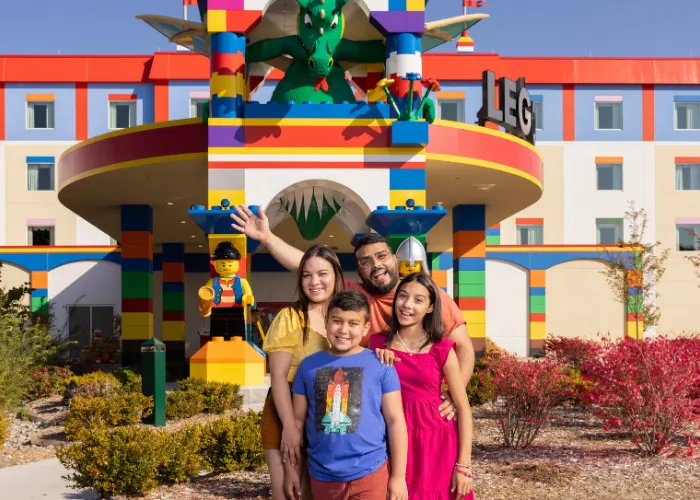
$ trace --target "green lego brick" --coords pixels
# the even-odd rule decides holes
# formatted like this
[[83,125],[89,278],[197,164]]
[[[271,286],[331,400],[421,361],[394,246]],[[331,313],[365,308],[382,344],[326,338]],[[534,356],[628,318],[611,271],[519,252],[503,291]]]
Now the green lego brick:
[[500,236],[486,236],[486,245],[500,245]]
[[454,292],[453,294],[455,298],[485,298],[485,284],[459,284],[455,283],[454,288]]
[[40,315],[48,315],[49,311],[49,305],[47,297],[31,297],[31,309],[32,313]]
[[387,240],[394,254],[397,250],[399,245],[405,240],[411,236],[415,237],[422,244],[424,248],[427,248],[427,235],[425,234],[414,235],[404,234],[397,234],[393,235],[388,235]]
[[184,292],[163,292],[163,311],[171,312],[172,311],[177,312],[184,311],[185,303],[185,296]]
[[546,296],[530,296],[530,313],[546,313]]
[[485,271],[458,271],[453,273],[453,280],[454,284],[467,285],[485,285],[486,281],[486,275]]
[[140,272],[122,272],[122,298],[127,299],[153,299],[153,280],[152,273]]

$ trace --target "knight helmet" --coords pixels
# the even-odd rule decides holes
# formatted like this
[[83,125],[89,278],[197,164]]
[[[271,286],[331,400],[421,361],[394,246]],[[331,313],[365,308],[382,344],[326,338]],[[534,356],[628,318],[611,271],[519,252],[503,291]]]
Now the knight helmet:
[[425,249],[421,243],[417,238],[410,236],[399,245],[396,252],[397,261],[407,261],[410,266],[414,266],[416,262],[421,262],[423,269],[427,271],[428,267],[428,261]]

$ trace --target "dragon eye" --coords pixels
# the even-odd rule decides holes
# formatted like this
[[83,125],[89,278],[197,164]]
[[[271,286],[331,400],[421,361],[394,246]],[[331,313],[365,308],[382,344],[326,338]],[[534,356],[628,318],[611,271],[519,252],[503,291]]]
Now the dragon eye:
[[331,29],[335,29],[337,27],[338,21],[338,15],[336,14],[333,18],[331,24]]
[[312,23],[309,14],[307,13],[304,18],[304,22],[307,28],[312,28]]

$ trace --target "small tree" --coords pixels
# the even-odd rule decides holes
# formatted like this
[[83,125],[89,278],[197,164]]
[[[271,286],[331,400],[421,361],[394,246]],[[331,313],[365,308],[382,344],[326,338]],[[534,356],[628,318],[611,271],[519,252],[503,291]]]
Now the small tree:
[[0,316],[10,315],[17,318],[24,320],[28,319],[31,315],[31,307],[21,303],[26,295],[31,295],[33,289],[28,283],[9,289],[2,288],[2,262],[0,262]]
[[662,249],[660,240],[650,244],[645,238],[648,221],[647,212],[642,208],[637,210],[633,201],[623,216],[628,225],[629,232],[627,240],[623,237],[618,244],[627,252],[612,251],[604,247],[601,257],[605,267],[601,272],[606,278],[618,301],[624,305],[628,314],[632,315],[636,325],[635,338],[640,339],[643,335],[643,327],[657,326],[662,314],[655,301],[658,296],[657,286],[665,272],[665,263],[671,253],[668,248]]

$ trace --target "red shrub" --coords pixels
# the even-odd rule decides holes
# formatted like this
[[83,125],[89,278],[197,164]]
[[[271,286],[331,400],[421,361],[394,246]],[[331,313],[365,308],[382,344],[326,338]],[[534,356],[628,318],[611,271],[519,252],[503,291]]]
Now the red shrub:
[[72,374],[71,370],[61,367],[57,367],[47,367],[36,371],[31,375],[32,379],[32,383],[29,389],[29,395],[33,398],[39,398],[62,393],[65,389]]
[[583,366],[587,363],[593,362],[600,354],[600,342],[596,340],[578,338],[576,337],[571,338],[560,336],[549,335],[545,341],[544,351],[548,357],[552,357],[561,362],[566,363],[577,370],[581,370]]
[[570,396],[570,388],[563,367],[555,360],[551,359],[520,361],[511,355],[505,354],[489,364],[499,403],[497,409],[501,415],[499,423],[506,447],[525,448],[533,442],[543,425],[549,421],[554,408],[563,404]]
[[598,405],[596,413],[605,420],[604,429],[613,432],[631,432],[633,441],[644,454],[659,454],[668,448],[670,438],[686,424],[698,418],[696,413],[700,400],[690,393],[698,386],[700,351],[697,341],[661,337],[654,339],[635,340],[627,337],[614,342],[604,341],[602,345],[602,357],[584,367],[595,382],[595,387],[589,396],[591,402]]

